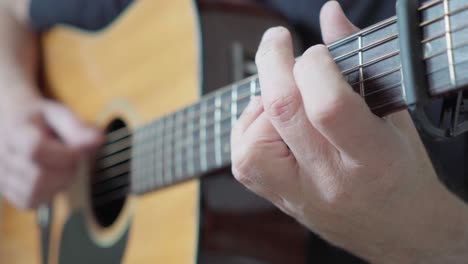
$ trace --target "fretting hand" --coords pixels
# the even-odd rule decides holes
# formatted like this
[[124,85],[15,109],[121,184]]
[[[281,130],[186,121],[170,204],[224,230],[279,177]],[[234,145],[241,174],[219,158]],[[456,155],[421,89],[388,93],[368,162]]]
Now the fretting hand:
[[[293,56],[291,37],[285,28],[272,28],[264,36],[256,57],[263,97],[252,101],[240,119],[232,134],[232,167],[235,177],[253,191],[269,200],[290,215],[331,242],[373,262],[388,263],[456,263],[468,246],[468,233],[463,222],[468,220],[467,208],[440,184],[408,113],[401,113],[382,119],[372,114],[365,102],[348,84],[325,46],[319,45],[310,48],[297,61]],[[353,33],[356,29],[346,18],[336,1],[329,1],[322,11],[321,19],[324,41],[329,43]]]

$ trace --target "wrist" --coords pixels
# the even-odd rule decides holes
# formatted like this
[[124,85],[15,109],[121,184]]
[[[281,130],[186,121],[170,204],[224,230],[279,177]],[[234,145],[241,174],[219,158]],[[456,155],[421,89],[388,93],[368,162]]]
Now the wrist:
[[468,259],[468,208],[465,203],[452,194],[441,183],[431,192],[427,192],[430,197],[426,197],[433,206],[426,208],[431,209],[426,214],[422,214],[419,221],[408,223],[406,230],[408,236],[400,241],[393,247],[394,251],[389,252],[389,254],[380,260],[376,258],[372,263],[397,263],[410,264],[423,263],[425,264],[466,263]]

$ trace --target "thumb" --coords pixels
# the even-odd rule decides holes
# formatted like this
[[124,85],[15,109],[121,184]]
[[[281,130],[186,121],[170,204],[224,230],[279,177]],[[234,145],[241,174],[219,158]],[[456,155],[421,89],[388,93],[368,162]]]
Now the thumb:
[[43,116],[47,124],[60,139],[67,145],[71,147],[84,148],[96,146],[100,143],[101,139],[99,132],[86,125],[69,109],[58,103],[50,101],[46,101],[43,110]]
[[329,44],[333,42],[348,36],[360,30],[352,24],[346,16],[340,4],[336,1],[328,1],[323,7],[321,11],[320,17],[320,21],[322,33],[322,37],[325,44]]

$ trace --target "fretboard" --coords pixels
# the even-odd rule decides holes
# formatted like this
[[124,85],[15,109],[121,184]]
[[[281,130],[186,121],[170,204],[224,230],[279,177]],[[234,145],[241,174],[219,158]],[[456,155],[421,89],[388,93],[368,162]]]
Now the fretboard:
[[[258,77],[254,76],[243,81],[221,89],[204,97],[201,101],[162,118],[135,131],[132,138],[131,159],[131,189],[133,193],[141,194],[201,176],[215,170],[229,166],[231,159],[231,150],[230,137],[232,128],[252,97],[260,95],[260,85]],[[342,71],[344,77],[355,91],[360,94],[375,114],[382,116],[407,108],[402,81],[402,69],[400,59],[397,23],[397,18],[393,17],[328,46],[329,50]],[[420,8],[423,38],[422,42],[426,67],[429,94],[434,97],[466,87],[468,82],[468,0],[437,0],[424,3]]]

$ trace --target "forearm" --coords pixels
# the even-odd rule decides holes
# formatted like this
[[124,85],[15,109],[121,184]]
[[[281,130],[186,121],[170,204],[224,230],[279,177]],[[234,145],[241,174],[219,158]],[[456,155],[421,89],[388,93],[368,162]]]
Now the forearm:
[[0,91],[4,100],[0,99],[3,105],[7,104],[15,99],[22,100],[28,100],[33,97],[37,97],[38,92],[35,88],[35,76],[37,68],[37,45],[35,37],[28,25],[27,16],[27,1],[0,1],[0,40],[0,78]]

